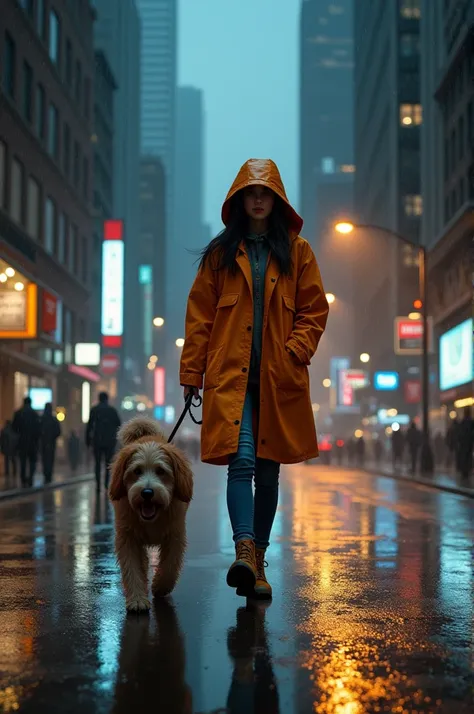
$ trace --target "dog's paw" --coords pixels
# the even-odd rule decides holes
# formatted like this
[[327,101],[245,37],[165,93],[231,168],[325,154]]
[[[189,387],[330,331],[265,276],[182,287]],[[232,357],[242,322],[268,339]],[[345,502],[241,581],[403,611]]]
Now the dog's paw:
[[163,584],[163,585],[160,584],[152,587],[152,593],[155,598],[160,598],[165,597],[171,594],[172,590],[174,589],[174,585]]
[[126,607],[128,612],[146,612],[150,610],[151,604],[148,598],[144,596],[135,596],[127,598],[126,603]]

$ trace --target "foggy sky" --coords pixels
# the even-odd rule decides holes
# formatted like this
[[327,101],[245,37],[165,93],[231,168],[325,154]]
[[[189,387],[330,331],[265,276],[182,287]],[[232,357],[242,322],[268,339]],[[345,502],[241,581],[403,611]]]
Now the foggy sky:
[[229,187],[242,163],[250,157],[273,158],[279,166],[290,200],[297,205],[299,68],[298,37],[300,0],[179,0],[178,48],[178,80],[180,84],[193,85],[203,89],[206,115],[205,220],[211,224],[214,232],[221,230],[220,208]]

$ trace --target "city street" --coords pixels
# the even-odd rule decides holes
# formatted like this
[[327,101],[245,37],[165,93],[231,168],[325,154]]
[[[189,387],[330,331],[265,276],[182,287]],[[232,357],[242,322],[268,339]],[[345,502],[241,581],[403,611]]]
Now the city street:
[[470,499],[366,474],[302,465],[284,470],[280,503],[270,551],[268,574],[275,596],[272,605],[247,603],[225,585],[225,572],[234,555],[226,507],[224,470],[200,466],[196,470],[196,494],[189,513],[189,546],[184,572],[172,599],[157,604],[149,616],[126,616],[118,569],[113,555],[113,513],[104,493],[97,499],[92,481],[0,503],[0,711],[30,714],[64,712],[134,714],[151,711],[163,714],[220,713],[251,714],[369,714],[373,712],[436,712],[457,714],[472,712],[474,656],[473,625],[473,561],[474,503]]

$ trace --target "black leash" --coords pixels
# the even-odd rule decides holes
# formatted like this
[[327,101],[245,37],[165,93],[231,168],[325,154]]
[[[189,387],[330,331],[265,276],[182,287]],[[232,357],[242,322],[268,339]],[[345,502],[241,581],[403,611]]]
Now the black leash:
[[202,405],[202,397],[197,395],[196,399],[196,403],[193,403],[193,399],[194,395],[191,391],[186,398],[184,408],[175,426],[174,427],[168,440],[168,443],[171,443],[179,429],[185,417],[188,412],[193,422],[197,425],[202,425],[202,420],[197,420],[194,416],[191,410],[191,407],[198,408]]

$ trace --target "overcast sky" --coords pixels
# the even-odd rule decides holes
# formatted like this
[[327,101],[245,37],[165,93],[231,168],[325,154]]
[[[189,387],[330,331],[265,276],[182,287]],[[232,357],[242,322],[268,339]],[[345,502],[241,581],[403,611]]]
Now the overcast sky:
[[290,200],[297,203],[299,70],[298,37],[300,0],[179,0],[179,23],[178,80],[181,85],[192,85],[204,90],[206,116],[205,219],[216,233],[221,228],[220,207],[231,182],[243,162],[252,157],[273,158],[279,166]]

